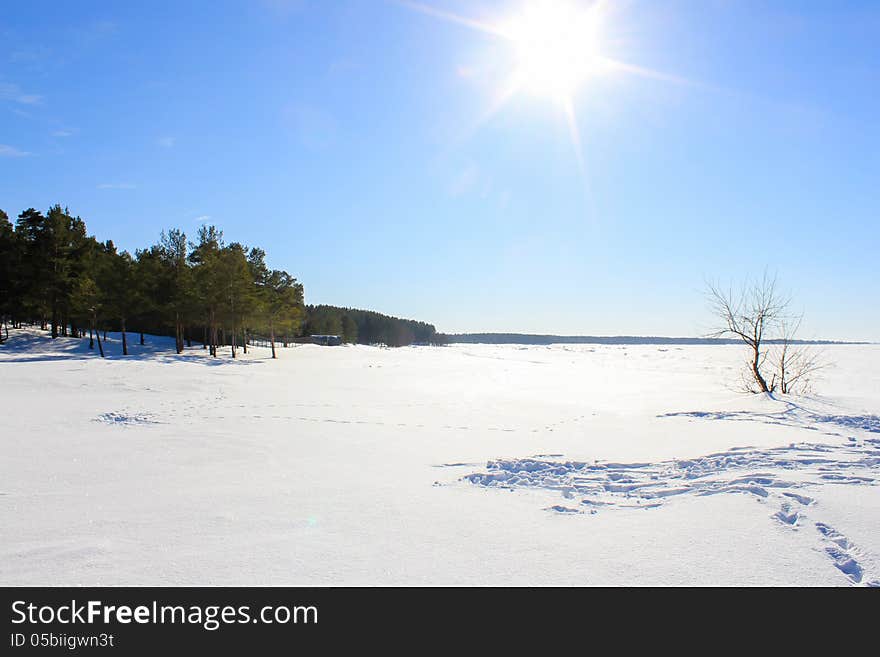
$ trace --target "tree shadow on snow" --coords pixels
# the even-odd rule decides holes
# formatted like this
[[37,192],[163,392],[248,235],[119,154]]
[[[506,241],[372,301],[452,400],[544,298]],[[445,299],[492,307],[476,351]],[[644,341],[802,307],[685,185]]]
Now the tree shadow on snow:
[[880,416],[872,414],[856,415],[830,414],[816,412],[794,402],[790,401],[783,401],[784,409],[774,412],[740,411],[698,411],[674,412],[658,415],[658,417],[688,417],[713,420],[746,421],[785,426],[818,431],[816,424],[832,425],[845,429],[851,430],[855,429],[875,433],[880,433]]
[[[217,358],[210,357],[202,347],[189,347],[181,354],[176,354],[173,339],[148,335],[145,345],[139,344],[139,334],[129,334],[128,346],[129,356],[122,355],[121,334],[108,333],[108,339],[103,342],[106,361],[177,362],[194,363],[212,367],[227,366],[246,366],[258,364],[270,358],[250,359],[232,359],[227,346]],[[9,339],[0,345],[0,363],[23,363],[102,359],[96,343],[90,350],[88,338],[58,337],[53,340],[47,333],[24,331],[11,334]]]

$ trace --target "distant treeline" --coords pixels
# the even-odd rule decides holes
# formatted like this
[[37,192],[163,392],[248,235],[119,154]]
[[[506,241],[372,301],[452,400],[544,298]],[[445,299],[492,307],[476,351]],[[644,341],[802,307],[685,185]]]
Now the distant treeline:
[[320,334],[341,336],[345,342],[357,342],[365,344],[384,344],[390,346],[399,346],[413,344],[441,344],[445,343],[441,334],[437,333],[433,325],[418,321],[397,318],[372,311],[323,305],[307,306],[307,317],[304,331],[308,335]]
[[275,340],[286,342],[304,334],[319,332],[343,336],[347,341],[374,342],[396,345],[433,341],[434,326],[364,311],[320,306],[305,306],[303,285],[287,271],[268,269],[262,248],[224,242],[222,231],[213,226],[202,226],[192,242],[180,228],[163,231],[158,242],[132,254],[118,250],[111,240],[101,242],[87,234],[85,222],[57,204],[44,214],[32,208],[21,213],[13,226],[6,213],[0,210],[0,317],[8,335],[8,325],[38,324],[55,336],[89,337],[90,345],[105,353],[100,334],[112,329],[122,332],[122,354],[128,354],[128,333],[147,333],[174,336],[177,353],[197,340],[216,357],[218,346],[229,345],[234,358],[239,344],[246,350],[251,335],[258,334],[269,338],[275,358]]
[[[626,345],[646,344],[651,345],[696,345],[743,344],[740,339],[683,337],[627,336],[568,336],[501,333],[474,333],[472,334],[455,334],[441,335],[447,343],[548,345],[553,344],[593,344]],[[859,343],[822,340],[790,340],[788,344],[866,344]],[[768,344],[782,343],[782,340],[766,340]]]

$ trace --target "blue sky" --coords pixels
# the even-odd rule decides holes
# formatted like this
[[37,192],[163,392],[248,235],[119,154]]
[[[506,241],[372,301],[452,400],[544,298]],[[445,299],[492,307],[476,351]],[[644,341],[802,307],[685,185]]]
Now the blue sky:
[[[606,74],[584,81],[573,98],[581,148],[575,147],[560,104],[539,94],[519,93],[482,121],[513,59],[509,42],[391,0],[273,0],[264,2],[26,2],[5,5],[0,21],[0,204],[9,215],[59,202],[86,219],[90,232],[130,250],[154,243],[163,228],[180,227],[193,236],[203,221],[220,226],[228,240],[265,247],[270,266],[288,269],[305,283],[307,301],[368,308],[433,322],[439,330],[601,334],[697,335],[709,329],[702,280],[735,281],[770,269],[806,314],[803,337],[880,340],[878,191],[880,175],[880,3],[641,0],[612,3],[602,31],[603,54],[664,75]],[[492,23],[518,11],[522,2],[424,0],[435,9]]]

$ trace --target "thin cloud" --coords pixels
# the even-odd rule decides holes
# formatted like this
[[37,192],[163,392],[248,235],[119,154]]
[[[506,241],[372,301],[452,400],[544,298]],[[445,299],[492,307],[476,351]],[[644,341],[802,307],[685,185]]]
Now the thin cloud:
[[31,155],[31,152],[23,151],[14,147],[4,144],[0,144],[0,157],[23,157]]
[[75,132],[68,130],[59,130],[52,132],[52,137],[56,137],[63,138],[72,136]]
[[117,23],[111,20],[97,20],[83,25],[73,27],[70,32],[73,39],[79,46],[86,47],[90,47],[99,43],[115,35],[119,32],[119,27]]
[[39,104],[43,101],[44,97],[36,94],[25,93],[18,85],[10,83],[0,83],[0,99],[26,105],[34,105]]
[[8,59],[9,63],[32,68],[38,68],[51,57],[52,51],[48,47],[42,46],[32,46],[18,49],[10,53]]
[[129,183],[103,183],[97,185],[97,189],[129,190],[136,188],[136,185]]
[[100,35],[104,35],[115,34],[119,28],[118,24],[114,21],[105,19],[92,22],[88,29],[95,34]]
[[195,217],[194,222],[199,223],[204,223],[210,220],[212,216],[208,215],[202,215]]

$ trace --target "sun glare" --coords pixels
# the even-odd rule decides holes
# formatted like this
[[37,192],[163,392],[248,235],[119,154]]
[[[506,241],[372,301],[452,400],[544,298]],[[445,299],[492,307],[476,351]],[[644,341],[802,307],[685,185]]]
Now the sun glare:
[[589,78],[601,73],[604,63],[600,50],[600,15],[597,4],[587,8],[564,2],[546,0],[528,4],[499,30],[511,43],[515,51],[516,65],[514,76],[521,90],[552,98],[564,103],[569,102],[574,94]]
[[417,0],[395,0],[398,4],[436,19],[455,24],[500,40],[510,58],[501,65],[488,67],[497,71],[509,66],[494,89],[488,109],[476,120],[476,125],[481,125],[518,95],[528,94],[551,100],[559,107],[565,119],[581,170],[585,173],[585,167],[576,107],[577,94],[601,75],[631,75],[684,84],[682,79],[614,58],[607,51],[607,31],[613,32],[605,23],[611,23],[611,3],[605,0],[510,0],[506,17],[476,18],[444,10]]

